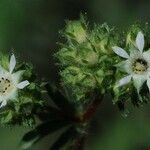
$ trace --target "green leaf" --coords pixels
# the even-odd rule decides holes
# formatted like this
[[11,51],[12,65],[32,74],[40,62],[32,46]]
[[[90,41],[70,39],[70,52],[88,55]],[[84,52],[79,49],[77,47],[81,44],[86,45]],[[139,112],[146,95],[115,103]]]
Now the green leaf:
[[72,127],[71,126],[68,130],[61,134],[59,138],[57,140],[52,146],[50,149],[51,150],[60,150],[60,148],[61,148],[66,144],[68,143],[66,142],[73,140],[75,138],[76,134],[76,130]]
[[48,92],[48,93],[52,100],[58,108],[59,108],[64,111],[68,112],[70,114],[71,112],[71,115],[73,110],[74,110],[73,106],[61,92],[57,90],[55,92],[49,84],[48,84],[45,86]]
[[37,115],[41,121],[48,121],[49,119],[49,121],[53,120],[57,120],[62,118],[62,112],[58,109],[51,106],[45,106],[41,111],[37,113]]
[[[63,120],[58,120],[54,121],[49,121],[42,124],[38,126],[33,130],[29,132],[24,136],[22,140],[21,147],[23,148],[25,147],[26,149],[30,147],[37,142],[41,139],[49,134],[50,134],[68,125],[70,122]],[[27,147],[28,145],[29,147]]]

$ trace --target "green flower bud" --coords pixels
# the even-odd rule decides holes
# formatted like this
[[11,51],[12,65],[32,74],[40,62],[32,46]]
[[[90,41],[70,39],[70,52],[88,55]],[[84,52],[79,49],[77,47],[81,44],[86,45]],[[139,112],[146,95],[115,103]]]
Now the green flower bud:
[[135,24],[137,25],[132,25],[127,34],[126,42],[126,46],[130,48],[134,48],[136,45],[135,40],[138,32],[141,31],[142,31],[142,29],[139,24]]
[[84,75],[81,69],[77,67],[73,66],[69,66],[71,67],[68,67],[64,70],[61,72],[61,76],[62,76],[65,83],[68,83],[74,85],[77,83],[83,82],[81,81],[87,76],[85,75]]
[[[98,90],[101,94],[108,89],[106,88],[111,86],[106,86],[106,84],[110,83],[111,78],[105,79],[108,81],[103,84],[104,79],[110,76],[110,72],[112,75],[112,57],[109,56],[113,52],[111,47],[117,44],[118,37],[114,35],[114,30],[109,28],[106,24],[99,26],[95,25],[93,30],[88,29],[88,35],[87,32],[87,27],[85,21],[80,21],[84,19],[80,19],[79,21],[72,21],[68,22],[65,32],[63,35],[68,39],[69,37],[69,43],[68,40],[65,44],[61,44],[62,48],[56,53],[56,57],[57,57],[59,61],[59,65],[63,66],[62,67],[61,75],[63,84],[70,87],[72,90],[73,94],[76,98],[78,100],[85,100],[86,96],[86,95],[91,93],[95,90]],[[76,42],[72,41],[75,40]]]
[[105,73],[104,75],[104,71],[99,69],[96,73],[96,77],[95,75],[97,81],[99,84],[100,86],[104,78]]
[[67,24],[65,32],[68,38],[69,39],[73,39],[79,43],[82,43],[86,41],[87,37],[86,24],[85,26],[84,22],[78,21],[68,21]]
[[68,86],[71,86],[73,91],[73,93],[75,96],[77,100],[84,98],[87,92],[95,88],[97,80],[96,82],[96,79],[91,75],[93,74],[87,73],[86,69],[85,71],[79,68],[74,66],[69,66],[71,67],[68,67],[64,70],[61,72],[62,80],[63,78],[63,83]]
[[92,44],[98,52],[106,54],[111,54],[113,53],[112,49],[112,45],[113,46],[117,43],[118,39],[117,35],[115,35],[115,33],[114,29],[108,28],[110,27],[106,24],[102,24],[104,25],[95,25],[91,35],[90,38]]
[[78,56],[81,61],[80,63],[83,65],[91,66],[97,64],[99,59],[99,54],[92,49],[93,48],[89,49],[88,47],[82,47],[84,48],[80,48],[80,52],[78,52],[78,54],[77,58]]
[[73,49],[73,48],[67,47],[69,48],[63,48],[58,52],[55,54],[55,58],[56,56],[62,64],[62,65],[66,65],[71,64],[77,62],[75,61],[76,55],[76,50]]

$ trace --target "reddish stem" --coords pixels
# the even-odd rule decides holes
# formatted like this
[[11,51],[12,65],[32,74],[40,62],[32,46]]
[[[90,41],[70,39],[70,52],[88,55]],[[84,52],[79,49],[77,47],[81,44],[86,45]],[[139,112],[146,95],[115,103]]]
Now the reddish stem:
[[[96,98],[96,99],[92,101],[90,105],[89,105],[87,109],[83,115],[83,116],[75,118],[77,119],[75,120],[81,123],[85,123],[90,121],[95,113],[96,113],[97,110],[102,101],[103,98],[99,99],[100,98]],[[84,147],[86,138],[86,134],[82,135],[84,136],[78,138],[76,142],[76,149],[74,150],[84,150]]]
[[75,150],[84,150],[84,146],[86,138],[86,136],[81,136],[83,137],[78,138],[76,142],[76,145]]
[[93,116],[96,112],[98,108],[102,101],[102,99],[97,99],[93,100],[93,101],[88,107],[86,111],[83,115],[83,121],[85,122],[91,120]]

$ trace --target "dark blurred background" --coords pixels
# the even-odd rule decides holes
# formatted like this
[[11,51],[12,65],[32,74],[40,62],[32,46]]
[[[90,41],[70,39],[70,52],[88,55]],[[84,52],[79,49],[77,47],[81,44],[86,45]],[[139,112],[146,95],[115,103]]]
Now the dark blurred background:
[[[91,25],[93,22],[100,23],[107,22],[108,24],[116,26],[121,29],[137,21],[149,22],[150,18],[150,1],[146,0],[0,0],[0,50],[9,52],[10,54],[13,48],[20,60],[32,62],[39,76],[55,82],[57,77],[55,63],[53,56],[54,52],[58,50],[58,47],[56,43],[59,39],[58,31],[65,27],[65,20],[78,19],[80,12],[86,12]],[[149,104],[139,109],[132,109],[128,118],[123,118],[115,105],[113,106],[112,102],[107,98],[102,104],[100,109],[96,117],[96,121],[93,121],[88,143],[87,150],[138,150],[150,150],[150,145],[149,141],[150,137],[150,106]],[[6,128],[0,128],[0,150],[19,150],[18,145],[23,134],[30,129],[20,128],[22,127]],[[44,139],[31,150],[48,150],[54,136],[58,137],[58,133],[55,134]]]

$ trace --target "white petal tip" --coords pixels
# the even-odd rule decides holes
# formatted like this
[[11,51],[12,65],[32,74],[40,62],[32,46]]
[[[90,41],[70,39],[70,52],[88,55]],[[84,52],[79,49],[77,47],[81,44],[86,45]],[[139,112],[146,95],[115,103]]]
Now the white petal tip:
[[147,85],[150,93],[150,78],[147,79]]
[[25,80],[27,81],[24,81],[18,84],[17,87],[18,89],[22,89],[29,85],[30,84],[29,81]]
[[142,31],[138,32],[136,39],[136,45],[139,50],[139,51],[143,52],[144,46],[144,36],[142,32],[140,32]]
[[131,75],[127,76],[121,79],[116,86],[118,87],[128,84],[131,80]]
[[129,56],[127,52],[123,49],[119,47],[115,46],[113,47],[112,48],[112,49],[115,53],[121,57],[125,58],[129,58]]
[[0,108],[1,108],[5,106],[6,106],[7,102],[5,99],[4,102],[3,100],[0,106]]
[[12,54],[10,60],[10,64],[9,69],[10,73],[12,73],[16,65],[16,59],[14,54]]

